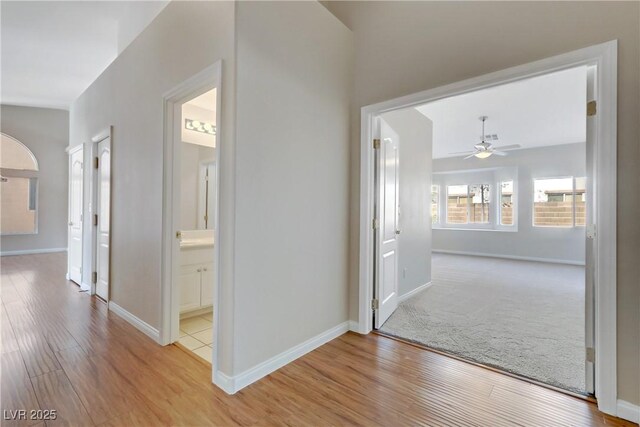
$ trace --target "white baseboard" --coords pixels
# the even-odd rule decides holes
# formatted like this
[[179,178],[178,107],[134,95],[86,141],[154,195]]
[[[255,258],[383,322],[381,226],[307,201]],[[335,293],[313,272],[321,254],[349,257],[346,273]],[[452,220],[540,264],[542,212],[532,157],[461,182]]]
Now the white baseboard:
[[237,375],[230,377],[221,372],[215,372],[214,383],[227,393],[232,394],[270,374],[282,367],[311,351],[336,338],[345,333],[349,330],[350,324],[349,320],[342,323],[330,329],[263,362]]
[[356,333],[360,333],[359,327],[359,323],[358,322],[353,320],[349,320],[349,331],[355,332]]
[[617,417],[636,423],[640,423],[640,405],[635,405],[626,401],[622,400],[617,400]]
[[432,286],[432,282],[430,281],[420,286],[419,286],[411,291],[398,297],[398,303],[400,303],[427,289]]
[[81,290],[91,292],[91,285],[84,282],[81,282],[79,286],[80,286]]
[[152,339],[157,343],[159,343],[159,332],[158,330],[129,312],[114,302],[109,300],[108,305],[108,309],[126,321]]
[[1,251],[0,256],[26,255],[35,254],[53,253],[60,252],[66,252],[68,248],[56,248],[34,249],[25,250],[7,251]]
[[459,255],[476,256],[495,258],[517,260],[527,261],[542,262],[558,264],[576,265],[581,266],[585,266],[585,262],[583,261],[566,260],[554,258],[546,258],[530,257],[511,255],[492,254],[477,252],[460,251],[446,250],[439,250],[433,249],[432,253],[438,253]]
[[231,395],[238,391],[234,389],[234,383],[233,378],[228,376],[220,371],[215,372],[213,383],[223,390],[226,393]]

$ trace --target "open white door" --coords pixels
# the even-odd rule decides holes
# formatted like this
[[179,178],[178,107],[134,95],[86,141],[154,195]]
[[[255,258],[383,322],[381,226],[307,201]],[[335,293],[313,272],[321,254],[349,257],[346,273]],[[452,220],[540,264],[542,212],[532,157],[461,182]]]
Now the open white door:
[[376,184],[377,188],[376,209],[377,224],[375,228],[376,252],[374,298],[374,306],[376,310],[374,316],[374,328],[380,328],[398,306],[398,236],[400,232],[398,221],[399,221],[399,137],[384,120],[380,119],[380,139],[376,144],[380,146],[376,151]]
[[107,137],[98,143],[98,148],[97,153],[98,163],[96,196],[97,204],[96,213],[97,211],[96,250],[96,294],[107,302],[109,298],[110,231],[110,186],[111,182],[110,175],[110,148],[111,138]]
[[585,353],[586,391],[592,395],[595,391],[595,281],[595,238],[595,222],[594,184],[595,172],[595,145],[596,141],[595,98],[596,67],[589,67],[587,74],[587,91],[586,150],[586,176],[585,221],[586,227],[585,284]]
[[81,145],[69,151],[69,201],[68,224],[68,279],[82,286],[82,256],[83,234],[83,148]]

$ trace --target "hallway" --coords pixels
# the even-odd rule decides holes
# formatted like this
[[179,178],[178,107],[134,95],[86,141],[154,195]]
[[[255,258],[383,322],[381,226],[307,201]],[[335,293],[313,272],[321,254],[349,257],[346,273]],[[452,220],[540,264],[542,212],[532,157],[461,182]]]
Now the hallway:
[[[599,413],[593,404],[380,336],[348,333],[290,364],[233,396],[229,396],[210,383],[210,368],[174,346],[161,347],[105,308],[105,304],[80,292],[76,285],[65,280],[65,254],[55,254],[3,257],[1,282],[2,358],[2,410],[56,409],[57,422],[78,425],[389,425],[582,425],[633,425]],[[29,420],[18,424],[35,425],[39,421]]]

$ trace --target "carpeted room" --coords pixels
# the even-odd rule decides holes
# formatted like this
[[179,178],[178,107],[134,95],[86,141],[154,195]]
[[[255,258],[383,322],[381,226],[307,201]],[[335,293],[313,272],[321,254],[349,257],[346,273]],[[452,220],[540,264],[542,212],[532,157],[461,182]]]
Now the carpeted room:
[[[574,393],[586,394],[590,392],[585,364],[585,253],[585,226],[590,200],[586,179],[587,171],[586,118],[584,113],[588,68],[578,67],[529,79],[438,100],[414,108],[432,123],[432,156],[430,174],[429,233],[420,236],[411,229],[417,213],[406,190],[420,175],[409,172],[414,155],[412,145],[423,144],[400,126],[399,114],[382,116],[399,136],[400,145],[399,262],[399,306],[380,328],[381,332],[468,360]],[[417,268],[424,272],[418,280],[414,275]],[[415,242],[421,239],[427,242],[421,247]]]

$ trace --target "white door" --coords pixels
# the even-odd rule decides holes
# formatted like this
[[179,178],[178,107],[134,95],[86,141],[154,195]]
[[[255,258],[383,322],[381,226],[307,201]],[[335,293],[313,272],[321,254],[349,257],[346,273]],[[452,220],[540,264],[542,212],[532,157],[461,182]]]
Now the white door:
[[97,155],[98,159],[97,184],[97,207],[96,211],[98,216],[96,235],[97,250],[96,251],[96,294],[108,302],[109,298],[110,230],[110,187],[111,183],[110,174],[111,170],[110,165],[110,136],[98,143]]
[[180,268],[179,284],[180,288],[180,313],[200,308],[201,292],[201,285],[202,267],[199,265],[187,265]]
[[[585,281],[585,364],[586,379],[585,384],[587,393],[595,393],[595,366],[594,362],[595,332],[595,242],[596,236],[592,224],[595,224],[595,207],[593,202],[595,169],[595,145],[596,123],[594,111],[587,107],[586,158],[586,175],[585,222],[586,226]],[[595,66],[588,70],[587,77],[587,102],[595,99]]]
[[399,217],[399,137],[384,120],[380,119],[380,146],[376,151],[377,171],[377,193],[376,216],[378,220],[378,226],[376,230],[376,265],[375,296],[378,306],[375,312],[375,328],[380,328],[383,324],[395,310],[398,304],[398,236],[400,232],[398,223]]
[[214,263],[209,263],[202,266],[201,294],[200,302],[202,307],[213,305],[213,285],[214,281],[213,268]]
[[83,148],[81,146],[69,153],[69,202],[68,225],[68,278],[81,286],[82,276],[82,264],[83,212]]

